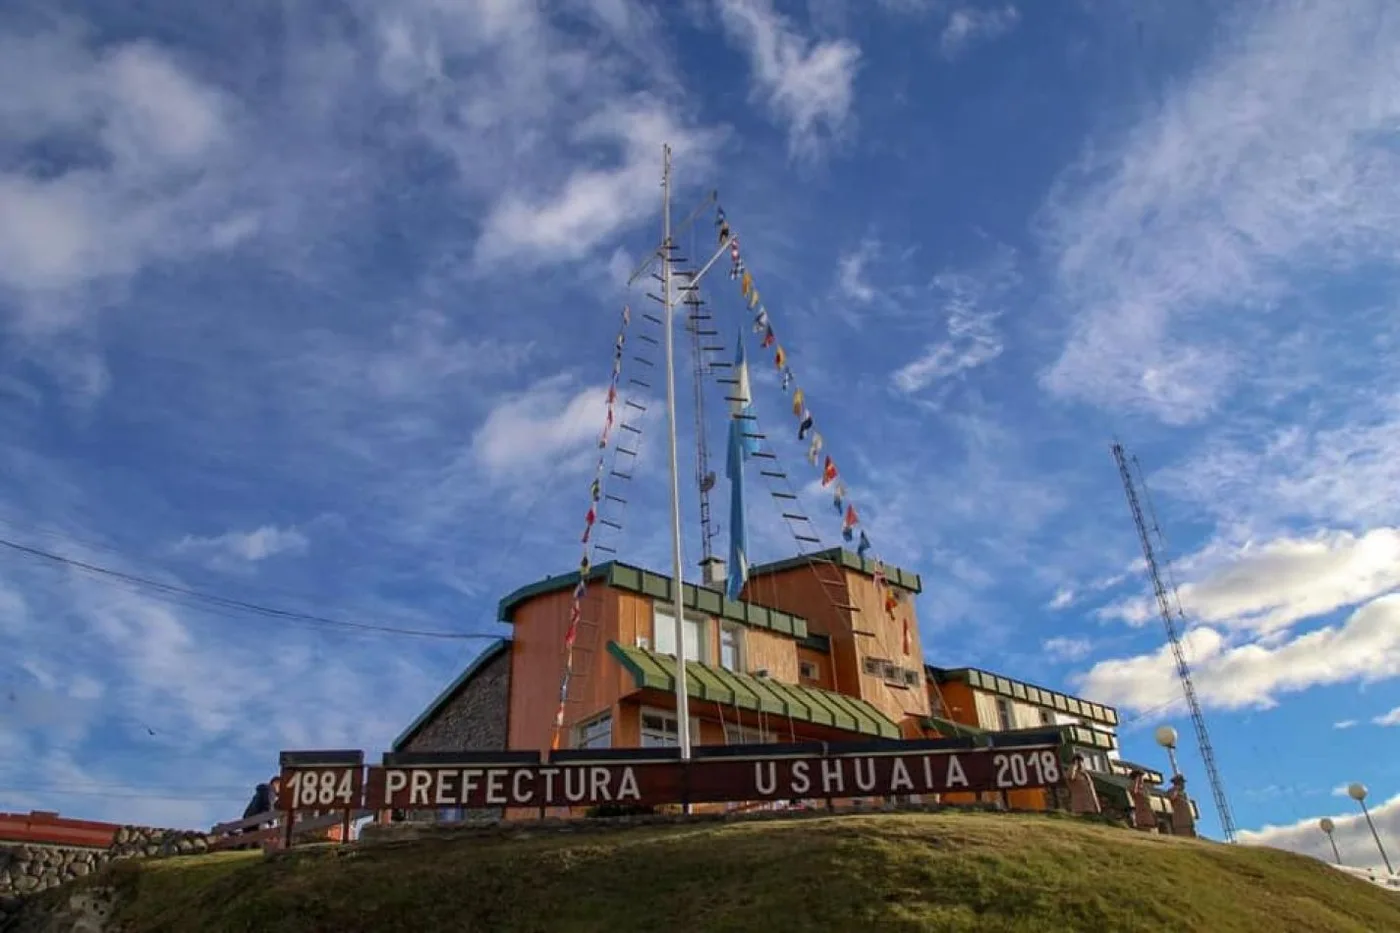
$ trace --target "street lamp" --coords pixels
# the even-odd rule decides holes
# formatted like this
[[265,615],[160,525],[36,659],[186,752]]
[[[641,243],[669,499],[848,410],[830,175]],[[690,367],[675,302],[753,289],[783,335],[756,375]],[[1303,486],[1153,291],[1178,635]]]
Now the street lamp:
[[1365,803],[1365,799],[1368,794],[1368,789],[1362,783],[1351,783],[1347,789],[1347,794],[1361,806],[1364,816],[1383,859],[1388,874],[1395,874]]
[[1343,863],[1333,834],[1335,827],[1334,823],[1330,818],[1324,817],[1318,823],[1319,828],[1328,838],[1334,853],[1335,860],[1340,867]]
[[1177,761],[1175,751],[1178,739],[1178,733],[1172,726],[1163,724],[1155,730],[1155,741],[1167,751],[1174,778],[1181,774]]

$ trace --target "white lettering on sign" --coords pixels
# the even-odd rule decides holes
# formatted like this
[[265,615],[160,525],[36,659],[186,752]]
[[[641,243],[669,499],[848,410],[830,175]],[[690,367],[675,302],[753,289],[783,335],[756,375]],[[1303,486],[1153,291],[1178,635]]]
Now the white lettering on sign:
[[425,806],[429,805],[428,793],[433,777],[433,771],[419,771],[413,773],[410,789],[410,806]]
[[854,774],[856,786],[862,791],[869,792],[874,790],[876,783],[875,761],[868,759],[854,759]]
[[348,768],[330,769],[296,769],[286,778],[285,799],[293,808],[325,808],[337,806],[349,807],[353,805],[354,778],[355,770]]
[[792,779],[792,788],[796,796],[805,795],[811,787],[809,772],[809,765],[807,761],[800,760],[793,763],[791,771]]
[[945,785],[950,788],[956,784],[964,787],[968,786],[968,780],[960,762],[956,755],[948,755],[947,774]]
[[382,805],[387,807],[396,793],[403,790],[408,785],[408,774],[400,769],[387,772],[385,779],[385,795]]
[[759,794],[766,795],[773,794],[776,789],[777,781],[776,763],[757,761],[755,765],[755,784]]
[[641,796],[633,767],[625,768],[620,779],[617,797],[619,801],[626,799],[640,800]]
[[505,769],[489,769],[486,775],[487,781],[485,798],[488,805],[501,805],[507,802],[504,785],[506,773]]
[[534,778],[529,770],[521,768],[517,770],[514,775],[512,790],[513,795],[516,800],[528,799],[530,795],[530,790],[523,788],[523,782]]
[[895,758],[893,762],[890,784],[890,791],[913,790],[913,782],[904,763],[901,758]]
[[1032,776],[1036,786],[1057,782],[1060,776],[1060,770],[1057,755],[1052,751],[1013,752],[996,754],[993,759],[996,786],[1001,789],[1026,787],[1032,783]]
[[844,789],[844,778],[841,767],[842,759],[825,759],[821,763],[823,786],[824,793],[829,796],[834,793],[841,793]]

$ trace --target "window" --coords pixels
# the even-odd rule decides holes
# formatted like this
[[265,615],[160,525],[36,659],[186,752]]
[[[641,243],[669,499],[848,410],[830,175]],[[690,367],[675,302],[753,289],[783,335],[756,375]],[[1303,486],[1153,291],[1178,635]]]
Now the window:
[[1055,725],[1054,715],[1052,711],[1047,709],[1042,708],[1038,711],[1041,724],[1047,726],[1051,726]]
[[998,721],[998,730],[1005,731],[1013,729],[1015,721],[1013,714],[1013,709],[1010,701],[1003,697],[996,698],[996,705]]
[[[676,656],[674,616],[663,608],[653,605],[653,650],[659,654]],[[704,662],[708,661],[707,642],[704,636],[707,620],[702,617],[686,616],[684,626],[684,645],[686,659]]]
[[743,653],[742,632],[740,626],[726,623],[720,626],[720,665],[727,670],[738,672],[743,672]]
[[[641,712],[641,746],[645,748],[672,747],[679,745],[678,721],[674,712],[645,708]],[[692,716],[690,730],[692,744],[696,744],[699,736],[699,721]]]
[[575,747],[580,749],[597,748],[608,748],[612,746],[611,737],[612,718],[610,713],[595,718],[576,727],[576,736]]
[[724,726],[724,731],[726,744],[760,744],[777,742],[777,737],[773,732],[726,722]]
[[806,680],[818,680],[820,676],[818,666],[814,661],[799,661],[799,668],[800,678]]

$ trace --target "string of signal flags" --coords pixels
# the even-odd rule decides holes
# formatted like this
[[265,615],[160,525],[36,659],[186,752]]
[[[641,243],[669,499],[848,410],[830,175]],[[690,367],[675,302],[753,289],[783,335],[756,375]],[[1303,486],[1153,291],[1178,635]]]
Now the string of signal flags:
[[[796,424],[796,439],[807,444],[806,459],[819,473],[822,488],[831,490],[833,507],[841,519],[841,537],[846,542],[855,542],[857,555],[864,559],[871,555],[873,547],[833,457],[824,451],[825,442],[806,397],[789,362],[788,355],[777,335],[753,274],[743,259],[739,237],[734,234],[722,206],[717,205],[715,223],[719,245],[728,242],[731,263],[730,278],[738,284],[740,295],[749,311],[753,313],[752,332],[761,349],[770,353],[784,393],[791,391],[791,412]],[[905,595],[889,585],[882,560],[874,555],[874,582],[881,593],[884,610],[892,620]],[[911,636],[907,614],[903,622],[902,646],[905,656],[911,653]]]
[[594,530],[599,520],[599,511],[602,498],[606,451],[611,440],[616,420],[616,410],[623,354],[631,321],[630,306],[624,305],[614,343],[613,359],[605,406],[605,420],[597,441],[598,454],[589,490],[589,503],[584,519],[584,528],[581,538],[582,553],[579,565],[579,578],[572,595],[571,607],[564,642],[564,665],[552,734],[551,747],[557,749],[566,713],[568,690],[573,674],[575,644],[582,615],[582,602],[591,568]]

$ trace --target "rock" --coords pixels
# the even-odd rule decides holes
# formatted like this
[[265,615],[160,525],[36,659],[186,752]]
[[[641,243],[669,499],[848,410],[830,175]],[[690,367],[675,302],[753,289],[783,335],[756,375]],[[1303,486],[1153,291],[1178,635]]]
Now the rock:
[[32,891],[38,888],[39,884],[39,879],[31,875],[24,875],[15,879],[14,884],[14,889],[22,893]]
[[80,860],[75,862],[70,865],[70,870],[73,875],[77,877],[85,876],[92,871],[92,867],[89,862]]

